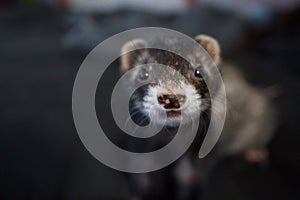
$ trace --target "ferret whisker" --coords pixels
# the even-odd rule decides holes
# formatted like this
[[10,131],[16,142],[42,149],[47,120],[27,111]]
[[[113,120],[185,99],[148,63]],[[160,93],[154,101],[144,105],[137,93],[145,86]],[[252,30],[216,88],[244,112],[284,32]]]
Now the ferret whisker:
[[[144,116],[140,122],[137,123],[141,124],[143,123],[147,120],[147,116]],[[137,131],[140,126],[137,124],[134,131],[133,130],[133,134],[136,134]]]
[[124,126],[126,129],[129,122],[130,118],[131,120],[132,118],[133,117],[140,113],[140,110],[136,110],[135,112],[129,114],[131,115],[126,119]]
[[215,109],[210,109],[211,113],[216,114],[214,115],[218,121],[222,121],[222,116],[220,116],[220,111]]
[[187,115],[188,117],[188,119],[189,117],[192,123],[192,132],[193,132],[195,124],[194,119],[191,115]]
[[135,110],[133,111],[135,112],[130,112],[130,116],[134,116],[142,111],[139,110],[141,109],[137,109]]
[[[134,135],[140,126],[137,124],[135,124],[135,128],[133,132]],[[144,119],[144,118],[145,117],[141,118]]]
[[154,127],[155,130],[158,126],[157,122],[156,124],[152,119],[150,122],[150,126],[153,127]]

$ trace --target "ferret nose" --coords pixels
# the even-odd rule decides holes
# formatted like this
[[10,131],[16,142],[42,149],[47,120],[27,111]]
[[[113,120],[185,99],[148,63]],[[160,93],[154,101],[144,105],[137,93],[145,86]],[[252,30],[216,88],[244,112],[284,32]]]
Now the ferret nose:
[[166,109],[177,109],[181,107],[185,102],[186,98],[185,95],[177,94],[160,94],[162,95],[158,95],[157,99],[158,99],[159,104],[163,106]]

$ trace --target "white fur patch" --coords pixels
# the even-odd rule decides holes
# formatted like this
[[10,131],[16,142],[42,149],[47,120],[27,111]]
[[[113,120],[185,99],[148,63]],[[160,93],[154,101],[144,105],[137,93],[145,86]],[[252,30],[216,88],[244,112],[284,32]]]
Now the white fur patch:
[[[167,118],[166,124],[171,126],[175,125],[179,123],[186,123],[190,122],[203,111],[201,97],[197,92],[197,91],[193,85],[184,83],[185,82],[181,81],[177,88],[183,90],[186,96],[186,100],[184,104],[178,109],[171,109],[177,111],[181,111],[181,116],[175,117]],[[159,84],[155,86],[149,86],[146,96],[144,96],[142,106],[143,104],[143,112],[147,113],[150,117],[153,122],[159,124],[164,123],[162,112],[166,112],[166,110],[163,106],[158,103],[157,97],[161,90],[165,89],[160,81]],[[173,83],[166,83],[163,85],[170,85]],[[173,87],[174,91],[176,89]]]

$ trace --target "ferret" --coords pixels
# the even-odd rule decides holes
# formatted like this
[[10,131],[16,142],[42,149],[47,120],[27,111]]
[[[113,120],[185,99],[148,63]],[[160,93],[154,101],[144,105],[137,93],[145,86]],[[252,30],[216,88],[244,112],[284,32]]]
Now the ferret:
[[[133,197],[137,199],[190,199],[199,198],[201,177],[201,168],[197,166],[198,160],[197,154],[205,136],[205,132],[210,121],[211,107],[211,99],[210,92],[218,92],[218,86],[209,92],[203,76],[213,76],[213,74],[205,73],[214,67],[208,59],[212,60],[222,74],[226,90],[227,100],[227,114],[223,131],[217,144],[209,157],[216,159],[223,156],[245,153],[253,149],[264,149],[271,137],[274,129],[275,114],[269,98],[261,91],[250,85],[236,68],[221,62],[220,49],[219,43],[212,37],[205,35],[199,35],[194,38],[206,51],[205,55],[193,49],[185,48],[194,59],[191,63],[178,55],[164,50],[146,48],[148,41],[137,39],[130,41],[122,47],[121,70],[122,74],[132,69],[135,70],[125,87],[134,87],[139,83],[145,83],[135,91],[130,100],[129,110],[132,118],[135,123],[142,126],[148,124],[150,120],[147,116],[152,116],[151,119],[158,124],[165,123],[166,138],[170,137],[170,133],[176,133],[176,129],[181,123],[192,124],[195,117],[200,113],[200,123],[197,135],[191,147],[180,159],[171,165],[157,172],[129,175],[130,182],[134,192]],[[129,146],[133,147],[138,151],[150,150],[165,143],[169,139],[162,138],[147,145],[133,144],[129,142]],[[162,38],[149,42],[156,43],[162,43],[173,48],[182,47],[180,39],[172,38]],[[152,63],[158,63],[169,67],[173,70],[153,69]],[[163,122],[163,116],[160,112],[166,112],[167,120]],[[254,154],[247,158],[255,160],[258,156]],[[151,76],[155,83],[146,83]],[[135,67],[140,65],[144,66],[135,69]]]

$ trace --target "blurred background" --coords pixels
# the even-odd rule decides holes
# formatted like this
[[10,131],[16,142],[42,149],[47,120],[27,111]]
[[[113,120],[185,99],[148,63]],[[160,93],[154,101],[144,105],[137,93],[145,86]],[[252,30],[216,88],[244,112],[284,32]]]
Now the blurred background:
[[91,156],[82,144],[74,127],[71,108],[73,83],[78,69],[85,56],[100,42],[115,34],[128,29],[146,26],[155,26],[174,29],[193,37],[198,34],[208,34],[218,39],[222,47],[222,54],[225,61],[229,61],[237,65],[250,83],[262,89],[271,86],[278,86],[280,93],[274,100],[278,113],[278,122],[275,135],[268,146],[270,153],[269,164],[265,166],[248,163],[238,158],[232,157],[224,159],[214,170],[207,188],[203,191],[205,199],[299,199],[300,139],[300,129],[299,125],[300,113],[300,2],[295,0],[151,0],[2,0],[0,4],[0,87],[2,92],[0,98],[0,199],[130,199],[131,196],[126,174],[106,167]]

